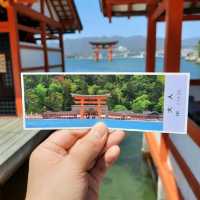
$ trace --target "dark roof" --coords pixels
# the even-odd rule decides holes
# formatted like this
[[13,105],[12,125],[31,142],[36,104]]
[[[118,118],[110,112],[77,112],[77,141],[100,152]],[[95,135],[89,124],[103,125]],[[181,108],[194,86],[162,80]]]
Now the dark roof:
[[60,21],[63,25],[64,29],[64,32],[68,32],[71,33],[77,31],[75,30],[81,31],[83,28],[78,12],[76,6],[74,2],[74,0],[49,0],[50,4],[51,3],[55,10],[57,15],[58,15]]

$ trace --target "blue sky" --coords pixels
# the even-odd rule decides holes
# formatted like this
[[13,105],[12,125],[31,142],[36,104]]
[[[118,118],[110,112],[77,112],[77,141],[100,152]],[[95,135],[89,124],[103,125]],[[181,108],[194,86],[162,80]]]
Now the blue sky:
[[[127,36],[141,35],[146,36],[146,32],[147,22],[145,17],[133,17],[129,19],[125,18],[113,18],[112,23],[109,23],[107,18],[104,17],[100,9],[99,0],[75,0],[76,5],[83,25],[83,30],[81,33],[71,34],[67,34],[64,38],[78,38],[82,37],[101,36],[113,36],[115,35],[128,37]],[[196,30],[200,30],[200,22],[184,22],[183,29],[183,38],[200,37],[200,32]],[[164,37],[165,29],[165,23],[158,23],[157,30],[157,37]]]

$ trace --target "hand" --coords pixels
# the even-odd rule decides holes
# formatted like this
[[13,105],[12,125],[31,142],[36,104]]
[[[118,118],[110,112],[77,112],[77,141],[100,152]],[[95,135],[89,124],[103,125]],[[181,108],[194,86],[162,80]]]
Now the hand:
[[120,148],[118,146],[123,139],[125,134],[121,131],[116,131],[110,134],[108,129],[101,122],[88,131],[73,131],[69,132],[65,130],[57,131],[53,134],[45,141],[35,149],[31,156],[29,166],[29,173],[26,200],[97,200],[98,198],[100,184],[107,170],[117,159],[120,153]]

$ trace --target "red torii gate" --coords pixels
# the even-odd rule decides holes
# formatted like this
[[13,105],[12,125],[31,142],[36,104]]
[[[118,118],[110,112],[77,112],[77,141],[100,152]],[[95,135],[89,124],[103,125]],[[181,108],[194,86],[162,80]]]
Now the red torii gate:
[[107,104],[107,100],[110,95],[109,94],[101,95],[84,95],[76,94],[72,94],[73,99],[75,104],[78,105],[80,105],[80,114],[81,118],[84,118],[84,113],[85,115],[86,108],[88,105],[92,105],[96,106],[96,109],[98,117],[101,118],[102,112],[102,106],[108,105]]
[[108,53],[108,60],[111,61],[112,61],[113,57],[113,50],[114,46],[119,42],[117,41],[102,42],[104,41],[100,42],[90,42],[90,45],[91,43],[93,50],[94,48],[94,57],[95,61],[99,61],[100,58],[99,55],[101,49],[107,49]]

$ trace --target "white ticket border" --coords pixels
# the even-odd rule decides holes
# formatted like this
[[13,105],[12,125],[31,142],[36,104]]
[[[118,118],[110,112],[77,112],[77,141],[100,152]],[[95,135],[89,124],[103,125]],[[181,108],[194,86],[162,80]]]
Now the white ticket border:
[[[185,118],[184,127],[185,127],[183,132],[173,131],[173,132],[165,130],[160,131],[154,130],[133,129],[111,128],[111,129],[114,130],[119,130],[141,132],[147,132],[164,133],[183,134],[187,134],[187,126],[189,101],[189,97],[190,77],[190,73],[185,73],[179,72],[181,73],[161,72],[22,72],[21,75],[21,81],[22,97],[23,117],[23,126],[24,130],[51,130],[66,129],[70,130],[79,129],[87,129],[92,127],[65,127],[37,128],[27,128],[25,125],[25,109],[24,98],[25,100],[24,93],[24,80],[23,76],[28,75],[165,75],[163,76],[170,75],[178,76],[182,75],[186,76],[187,83],[186,84],[187,86],[185,96],[186,98],[185,103],[186,101],[185,110]],[[164,127],[164,119],[163,121],[163,129]],[[164,116],[164,112],[163,110],[163,114]]]

